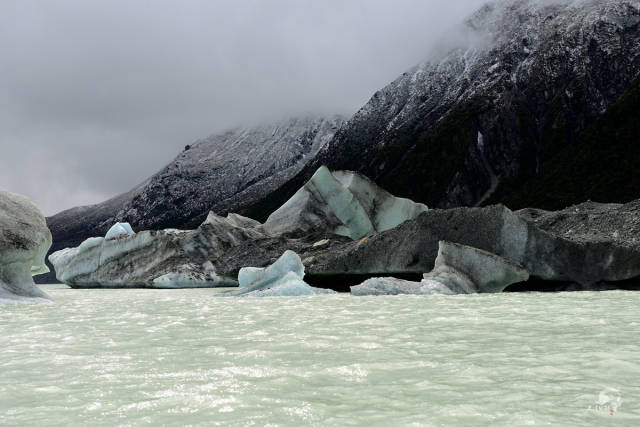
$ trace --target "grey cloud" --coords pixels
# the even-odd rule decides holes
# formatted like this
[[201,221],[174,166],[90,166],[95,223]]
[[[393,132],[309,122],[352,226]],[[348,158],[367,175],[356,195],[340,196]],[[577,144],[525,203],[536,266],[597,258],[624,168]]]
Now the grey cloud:
[[444,32],[482,4],[483,0],[353,0],[131,1],[53,0],[49,1],[11,0],[3,2],[0,26],[0,187],[30,196],[48,215],[79,204],[91,204],[131,188],[171,160],[186,143],[227,128],[309,112],[353,114],[373,93],[413,65],[423,60]]

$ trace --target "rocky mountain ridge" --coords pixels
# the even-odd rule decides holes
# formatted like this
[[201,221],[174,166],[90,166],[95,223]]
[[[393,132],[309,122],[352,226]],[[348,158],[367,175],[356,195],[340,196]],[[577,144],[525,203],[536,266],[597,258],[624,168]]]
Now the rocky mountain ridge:
[[[213,135],[189,145],[170,163],[156,174],[130,191],[96,205],[71,208],[46,219],[54,238],[52,251],[77,245],[88,237],[102,236],[116,222],[128,222],[137,229],[188,228],[203,222],[210,210],[223,213],[229,212],[258,200],[294,176],[332,137],[344,120],[341,116],[325,117],[310,116],[283,120],[250,128],[240,128]],[[52,275],[38,277],[40,284],[54,279]]]
[[248,215],[260,219],[285,200],[321,165],[361,172],[394,194],[437,207],[471,206],[500,201],[519,189],[528,181],[543,174],[542,166],[574,141],[587,125],[596,120],[629,89],[640,73],[640,0],[590,0],[543,2],[531,0],[506,0],[489,3],[470,17],[456,36],[462,42],[433,59],[415,67],[375,94],[368,103],[345,124],[332,140],[295,178],[259,203],[244,210]]

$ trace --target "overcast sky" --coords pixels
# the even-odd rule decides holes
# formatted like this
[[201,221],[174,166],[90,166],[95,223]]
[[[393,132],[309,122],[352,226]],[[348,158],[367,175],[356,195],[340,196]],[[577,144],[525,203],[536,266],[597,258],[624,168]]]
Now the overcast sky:
[[426,59],[433,45],[444,33],[480,5],[484,0],[176,0],[172,1],[112,0],[95,1],[23,0],[0,0],[0,187],[29,196],[48,215],[77,205],[97,203],[131,188],[167,164],[187,143],[233,126],[253,124],[308,112],[353,114],[374,93],[411,66]]

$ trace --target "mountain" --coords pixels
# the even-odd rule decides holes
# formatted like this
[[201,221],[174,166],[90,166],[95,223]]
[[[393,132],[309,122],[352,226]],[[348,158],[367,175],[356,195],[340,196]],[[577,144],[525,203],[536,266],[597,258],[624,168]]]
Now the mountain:
[[95,206],[74,208],[47,219],[54,238],[53,250],[77,245],[87,237],[103,235],[115,221],[129,221],[136,229],[191,228],[203,221],[209,209],[221,215],[234,210],[261,221],[293,195],[320,167],[361,172],[389,192],[435,207],[476,206],[502,202],[514,209],[533,207],[553,210],[590,199],[600,202],[626,202],[640,197],[639,98],[640,94],[640,0],[501,0],[488,3],[442,40],[441,50],[379,91],[346,123],[340,117],[296,119],[250,129],[238,129],[194,143],[159,173],[127,193]]
[[588,200],[597,200],[603,202],[629,202],[640,194],[640,78],[637,78],[629,90],[600,117],[590,124],[566,147],[553,157],[541,165],[542,173],[536,175],[519,188],[506,194],[502,201],[515,209],[535,206],[549,210],[556,210]]
[[[496,202],[512,203],[517,208],[536,203],[541,208],[557,208],[590,198],[608,201],[624,202],[640,196],[640,187],[630,184],[625,172],[637,175],[640,159],[635,146],[640,137],[637,126],[640,110],[632,107],[640,71],[640,0],[507,0],[488,3],[469,18],[443,45],[449,47],[429,61],[418,65],[378,92],[295,177],[261,201],[244,209],[246,215],[262,220],[305,182],[320,165],[361,172],[392,193],[435,207],[476,206]],[[573,181],[571,190],[557,189],[568,180]],[[581,165],[580,178],[572,178],[573,170]],[[551,199],[536,193],[546,191],[556,193]],[[620,158],[625,161],[615,164],[604,163]]]
[[[210,210],[223,214],[256,201],[277,188],[293,176],[327,144],[344,121],[340,116],[326,118],[308,117],[296,118],[246,129],[239,128],[200,140],[190,145],[162,170],[130,191],[96,205],[72,208],[47,218],[47,223],[53,235],[53,251],[67,247],[76,246],[88,237],[101,236],[116,222],[128,222],[136,229],[188,228],[196,226],[204,220]],[[43,277],[40,282],[45,283],[53,277]]]

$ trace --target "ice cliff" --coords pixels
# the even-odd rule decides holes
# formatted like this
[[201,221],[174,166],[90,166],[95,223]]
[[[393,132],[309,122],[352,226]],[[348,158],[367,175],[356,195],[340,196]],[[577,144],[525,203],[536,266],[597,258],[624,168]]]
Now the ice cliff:
[[45,273],[49,271],[45,264],[45,256],[51,244],[51,234],[46,224],[44,217],[37,207],[25,197],[2,190],[0,190],[0,303],[23,302],[48,300],[48,296],[34,284],[32,276]]

